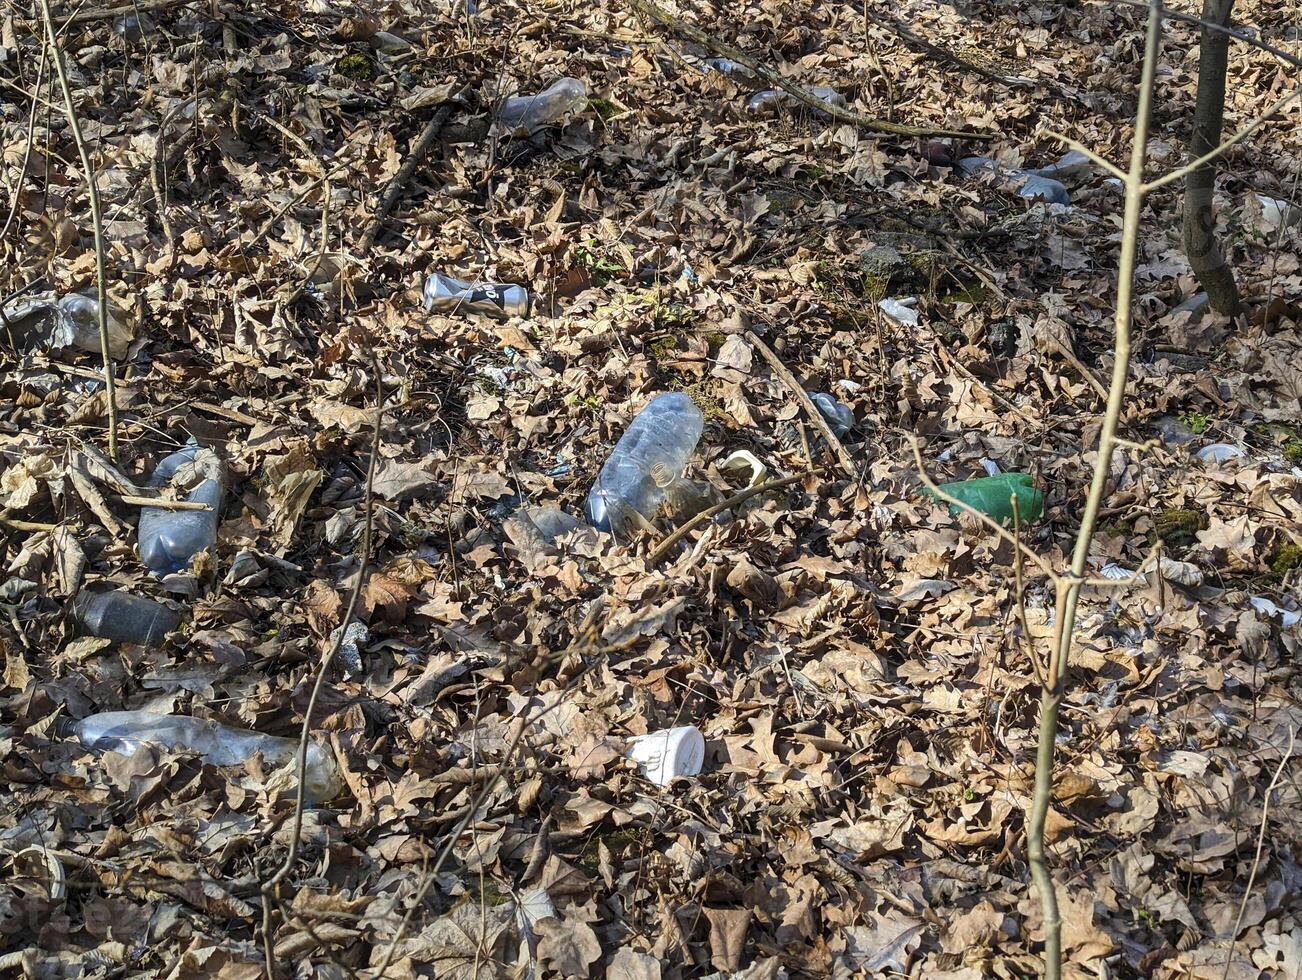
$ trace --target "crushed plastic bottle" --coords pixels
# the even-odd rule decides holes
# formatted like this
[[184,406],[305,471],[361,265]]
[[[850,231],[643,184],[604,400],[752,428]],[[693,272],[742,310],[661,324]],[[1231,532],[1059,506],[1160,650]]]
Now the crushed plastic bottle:
[[[1018,503],[1018,515],[1021,525],[1037,521],[1043,514],[1044,494],[1034,486],[1031,475],[1024,473],[1005,473],[1001,475],[939,485],[941,491],[989,517],[1004,526],[1013,526],[1014,516],[1011,498],[1015,493]],[[956,517],[966,509],[949,503],[950,515]],[[930,497],[935,495],[928,491]]]
[[855,422],[854,416],[850,408],[841,403],[830,393],[820,392],[814,392],[809,395],[810,399],[838,438],[846,436],[853,430]]
[[535,95],[514,96],[505,100],[498,113],[498,121],[507,132],[514,134],[522,132],[530,136],[547,127],[560,124],[585,107],[588,101],[586,89],[582,81],[566,76]]
[[[99,327],[99,304],[96,298],[78,293],[74,293],[63,297],[57,304],[60,326],[70,334],[69,344],[98,354],[101,350]],[[125,356],[133,334],[128,324],[118,317],[110,305],[107,318],[110,356],[117,360]]]
[[[759,114],[774,112],[780,107],[788,105],[805,105],[785,90],[764,90],[750,95],[745,104],[745,109],[748,113]],[[826,104],[844,110],[848,106],[845,98],[832,88],[819,86],[809,88],[810,93]]]
[[708,74],[712,72],[728,76],[735,75],[746,77],[753,77],[751,70],[745,66],[728,58],[717,57],[705,60],[703,64],[703,73]]
[[528,316],[531,300],[530,292],[522,285],[495,283],[470,283],[436,272],[426,279],[423,289],[424,308],[428,311],[449,314],[481,314],[495,317]]
[[1039,200],[1052,204],[1070,205],[1070,195],[1065,186],[1059,181],[1031,171],[1003,167],[992,159],[978,156],[964,158],[958,162],[958,167],[964,174],[971,176],[983,173],[994,174],[996,184],[1006,190],[1011,191],[1028,200]]
[[1029,200],[1037,200],[1052,204],[1069,205],[1071,200],[1068,190],[1060,181],[1032,174],[1026,174],[1017,188],[1018,195]]
[[919,326],[919,313],[915,308],[918,301],[916,297],[907,297],[903,299],[886,298],[879,301],[879,309],[892,320],[903,326]]
[[[150,488],[165,488],[178,473],[196,478],[198,483],[185,499],[191,502],[208,504],[209,510],[173,510],[146,506],[141,510],[138,527],[138,548],[141,560],[153,571],[159,575],[183,571],[195,554],[212,546],[215,542],[224,490],[221,465],[213,453],[193,444],[165,458],[157,467],[149,483]],[[193,480],[186,479],[186,485],[193,485]]]
[[1302,206],[1294,205],[1287,201],[1259,194],[1254,194],[1256,207],[1260,210],[1259,227],[1265,231],[1276,231],[1302,223]]
[[[16,342],[24,349],[39,346],[57,350],[71,346],[96,354],[101,353],[97,298],[79,293],[72,293],[57,299],[53,293],[22,299],[4,307],[4,316]],[[126,354],[135,332],[130,320],[110,303],[107,320],[110,357],[121,360]]]
[[1268,617],[1279,617],[1282,626],[1287,629],[1297,626],[1302,620],[1302,613],[1282,608],[1268,598],[1255,596],[1251,596],[1248,601],[1256,611]]
[[177,629],[181,621],[180,614],[158,601],[115,590],[97,593],[82,592],[72,601],[72,616],[82,632],[91,636],[108,639],[116,643],[129,643],[150,646],[161,642],[166,634]]
[[[206,763],[226,767],[243,765],[256,754],[261,754],[268,768],[278,768],[295,763],[299,744],[297,739],[272,736],[253,731],[231,727],[212,720],[138,710],[104,712],[91,715],[74,724],[73,731],[85,747],[131,755],[142,745],[153,745],[167,750],[192,752],[201,756]],[[338,795],[344,786],[335,758],[329,749],[309,740],[307,750],[304,785],[306,798],[314,802],[328,801]]]
[[679,391],[657,395],[634,420],[612,451],[588,496],[585,507],[590,522],[601,531],[612,531],[618,536],[625,536],[653,517],[673,486],[682,481],[682,473],[702,434],[704,423],[702,413],[687,395]]
[[1089,172],[1092,167],[1092,163],[1086,154],[1077,150],[1071,150],[1066,153],[1053,164],[1042,168],[1026,169],[1026,173],[1041,177],[1060,181],[1066,178],[1073,178]]

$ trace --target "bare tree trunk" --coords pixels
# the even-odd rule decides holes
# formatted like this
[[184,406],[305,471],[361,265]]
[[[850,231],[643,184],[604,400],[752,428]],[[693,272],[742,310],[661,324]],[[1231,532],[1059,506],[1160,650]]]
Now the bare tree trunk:
[[[1232,269],[1222,255],[1215,238],[1215,218],[1212,206],[1217,166],[1212,160],[1190,172],[1186,182],[1183,235],[1187,258],[1213,309],[1222,314],[1235,314],[1241,305]],[[1192,162],[1220,145],[1224,110],[1229,38],[1227,34],[1204,25],[1201,32],[1197,96],[1189,153]],[[1207,21],[1228,27],[1234,0],[1204,0],[1202,17]]]

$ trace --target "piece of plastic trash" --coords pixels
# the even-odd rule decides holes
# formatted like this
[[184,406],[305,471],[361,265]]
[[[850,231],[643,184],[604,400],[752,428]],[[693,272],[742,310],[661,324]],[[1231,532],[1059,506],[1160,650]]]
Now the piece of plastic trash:
[[1054,163],[1043,168],[1028,168],[1024,172],[1037,176],[1061,181],[1065,178],[1072,178],[1088,172],[1092,169],[1093,163],[1086,154],[1077,150],[1070,150]]
[[[131,755],[141,746],[150,745],[173,751],[187,751],[200,755],[206,763],[221,767],[241,766],[260,753],[269,768],[278,768],[295,763],[299,745],[298,739],[279,737],[226,725],[213,720],[139,710],[105,712],[91,715],[75,723],[72,730],[87,748]],[[306,797],[314,802],[325,802],[340,794],[344,785],[332,751],[310,740],[307,746],[304,786]]]
[[919,316],[916,310],[917,298],[911,297],[902,299],[885,298],[879,302],[879,308],[884,314],[897,323],[904,326],[919,326]]
[[1246,456],[1244,450],[1232,444],[1216,443],[1201,448],[1196,454],[1197,459],[1201,462],[1215,466],[1220,466],[1229,460]]
[[[39,346],[54,350],[72,346],[95,354],[101,353],[97,298],[79,293],[72,293],[57,299],[52,292],[34,297],[23,297],[5,306],[3,310],[7,330],[11,332],[13,340],[23,349]],[[121,359],[126,355],[135,330],[129,318],[109,303],[107,321],[110,358]]]
[[1169,445],[1182,445],[1194,441],[1198,436],[1184,423],[1174,416],[1163,416],[1156,420],[1154,428],[1160,436],[1163,442]]
[[114,31],[128,42],[137,42],[148,32],[154,29],[153,21],[146,14],[133,12],[117,19],[114,23]]
[[[746,111],[753,114],[762,114],[776,111],[783,106],[803,106],[807,105],[785,90],[764,90],[753,94],[746,100],[744,107]],[[847,106],[846,99],[833,88],[817,86],[807,89],[810,93],[825,104],[844,110]],[[820,111],[814,108],[815,113]]]
[[1070,194],[1060,181],[1031,171],[1003,167],[991,158],[977,156],[964,158],[957,162],[958,169],[969,176],[987,173],[992,174],[997,185],[1026,199],[1044,201],[1048,203],[1065,205],[1070,203]]
[[1002,471],[997,462],[991,459],[982,457],[978,462],[986,472],[988,476],[993,477],[1001,475]]
[[[1043,514],[1044,494],[1034,486],[1031,474],[1013,472],[994,476],[943,484],[938,487],[941,491],[989,517],[1004,526],[1012,526],[1014,522],[1012,498],[1016,494],[1019,520],[1022,525],[1038,520]],[[957,516],[965,509],[949,503],[951,516]],[[928,489],[928,495],[935,497]]]
[[[95,353],[101,352],[99,325],[99,304],[97,298],[74,292],[59,299],[57,306],[61,324],[70,334],[70,345]],[[112,358],[119,359],[125,356],[133,335],[130,325],[117,315],[110,304],[107,316],[109,351]]]
[[687,395],[679,391],[656,395],[633,421],[608,458],[586,500],[586,513],[593,526],[623,537],[654,517],[672,486],[682,480],[682,474],[703,432],[704,422],[702,413]]
[[167,457],[159,463],[149,483],[150,488],[163,489],[179,474],[184,485],[195,487],[185,498],[189,502],[209,505],[207,510],[174,510],[156,507],[142,507],[138,527],[138,549],[141,560],[158,575],[178,572],[188,567],[192,558],[215,543],[224,488],[221,463],[211,451],[192,444]]
[[1210,306],[1210,298],[1207,292],[1198,292],[1188,299],[1175,306],[1169,311],[1168,316],[1184,313],[1189,313],[1189,322],[1194,323],[1199,322]]
[[130,643],[148,646],[160,643],[167,634],[177,629],[181,621],[180,613],[155,600],[112,589],[104,592],[80,592],[72,602],[72,616],[82,633],[120,643]]
[[1302,206],[1292,205],[1286,201],[1260,194],[1254,194],[1255,198],[1261,212],[1260,224],[1263,229],[1273,231],[1290,227],[1302,221]]
[[428,311],[449,314],[480,314],[495,317],[528,316],[531,299],[529,291],[523,286],[516,284],[490,283],[470,283],[436,272],[428,276],[423,287],[424,308]]
[[1071,199],[1068,190],[1060,181],[1032,174],[1023,174],[1021,179],[1016,188],[1017,194],[1025,199],[1043,201],[1047,203],[1065,205],[1070,204]]
[[497,118],[500,125],[508,132],[513,134],[523,132],[530,136],[547,127],[560,124],[586,106],[588,101],[586,90],[583,81],[570,77],[564,77],[537,94],[516,96],[506,99],[499,110]]
[[855,423],[854,416],[850,408],[841,403],[831,393],[819,392],[814,392],[809,394],[810,399],[838,438],[846,436],[853,430]]
[[745,66],[728,58],[717,57],[705,60],[702,70],[706,75],[712,72],[730,76],[735,74],[746,77],[753,77],[752,71]]
[[360,621],[352,620],[345,631],[342,626],[334,628],[329,637],[328,642],[333,645],[336,641],[339,645],[337,656],[347,676],[355,676],[361,673],[363,666],[360,646],[368,642],[370,635],[368,627]]
[[584,526],[583,522],[571,514],[556,506],[526,507],[525,515],[542,536],[547,544],[551,544],[559,537]]
[[636,737],[630,740],[625,753],[626,757],[635,762],[648,780],[659,786],[668,785],[674,778],[697,776],[700,772],[704,761],[705,745],[703,734],[695,726],[683,726],[663,730]]
[[740,475],[745,474],[747,480],[746,489],[756,486],[763,482],[768,472],[768,467],[748,450],[738,450],[729,455],[724,461],[718,464],[718,468],[721,472]]
[[412,49],[412,44],[404,38],[387,31],[377,31],[370,39],[371,47],[381,54],[393,57],[405,54]]
[[1290,628],[1302,621],[1302,613],[1281,608],[1271,600],[1264,597],[1250,596],[1249,602],[1257,612],[1270,617],[1279,616],[1281,627]]

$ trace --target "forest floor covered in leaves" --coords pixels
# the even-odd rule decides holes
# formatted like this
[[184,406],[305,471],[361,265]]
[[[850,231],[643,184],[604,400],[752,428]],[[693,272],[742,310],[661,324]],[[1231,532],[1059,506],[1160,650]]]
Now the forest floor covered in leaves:
[[[615,5],[482,0],[473,18],[442,3],[143,3],[145,29],[115,33],[113,17],[67,24],[60,37],[104,212],[109,286],[135,335],[117,366],[121,460],[109,463],[99,354],[5,337],[0,358],[0,760],[0,955],[5,971],[43,977],[258,977],[266,969],[259,888],[284,861],[294,832],[293,777],[270,766],[212,767],[188,752],[88,750],[69,727],[92,712],[147,707],[294,738],[363,560],[358,655],[335,657],[311,717],[315,739],[338,756],[347,790],[304,814],[298,850],[272,904],[270,948],[297,976],[602,976],[909,976],[958,980],[1036,975],[1043,933],[1024,848],[1039,702],[1029,645],[1043,658],[1052,632],[1053,590],[1029,563],[1020,626],[1012,548],[921,496],[911,437],[936,481],[984,475],[983,460],[1034,475],[1048,503],[1023,538],[1058,569],[1066,566],[1092,470],[1103,402],[1081,369],[1108,378],[1122,194],[1103,171],[1072,177],[1069,207],[1028,201],[943,165],[950,150],[791,110],[756,118],[742,104],[761,85],[701,69],[710,52]],[[1274,227],[1254,195],[1300,200],[1297,104],[1228,154],[1218,196],[1220,230],[1252,312],[1239,323],[1171,311],[1198,289],[1181,252],[1178,184],[1152,195],[1142,215],[1133,372],[1090,573],[1135,570],[1158,542],[1166,562],[1137,586],[1084,589],[1048,830],[1071,977],[1294,978],[1302,971],[1302,795],[1296,758],[1302,478],[1302,228]],[[966,68],[910,43],[851,3],[748,2],[671,8],[803,84],[835,87],[857,112],[906,124],[986,133],[951,148],[1035,168],[1064,152],[1041,128],[1060,130],[1124,167],[1129,150],[1146,11],[1122,4],[997,4],[968,16],[923,0],[880,11],[966,60]],[[35,23],[14,7],[0,21],[1,216],[0,297],[94,290],[95,258],[84,176]],[[707,420],[691,474],[732,495],[746,484],[719,463],[745,449],[777,478],[823,468],[692,533],[662,561],[648,558],[675,519],[628,543],[584,527],[548,540],[529,508],[556,505],[575,515],[613,443],[654,393],[687,391]],[[192,438],[217,453],[229,474],[217,544],[185,573],[159,580],[136,557],[137,505],[121,502],[163,456]],[[79,634],[68,613],[73,595],[105,584],[176,603],[184,625],[150,649]],[[1149,167],[1155,174],[1184,161],[1197,71],[1197,28],[1173,21],[1164,34]],[[567,125],[527,140],[472,136],[500,96],[541,89],[564,75],[583,80],[591,102]],[[537,296],[531,316],[504,320],[425,313],[420,283],[431,272],[527,285]],[[1269,53],[1232,46],[1226,128],[1233,131],[1297,84],[1299,72]],[[656,787],[622,757],[628,737],[693,724],[707,740],[701,774]],[[848,474],[746,331],[762,339],[809,391],[829,391],[853,411]],[[413,174],[372,246],[364,237],[382,195],[427,120],[453,97],[447,132]],[[1261,39],[1298,55],[1297,5],[1250,0],[1235,15]],[[881,315],[878,299],[918,296],[917,327]],[[364,503],[379,385],[383,401],[370,520]],[[1195,456],[1213,442],[1244,450],[1221,464]]]

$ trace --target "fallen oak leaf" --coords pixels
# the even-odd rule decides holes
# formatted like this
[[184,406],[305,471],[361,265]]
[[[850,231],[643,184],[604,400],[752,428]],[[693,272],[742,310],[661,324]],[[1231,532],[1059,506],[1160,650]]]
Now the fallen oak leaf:
[[594,931],[585,923],[575,920],[563,920],[557,917],[538,920],[534,925],[535,932],[539,935],[538,954],[541,961],[550,966],[564,977],[589,977],[589,966],[600,958],[602,953],[600,944]]

